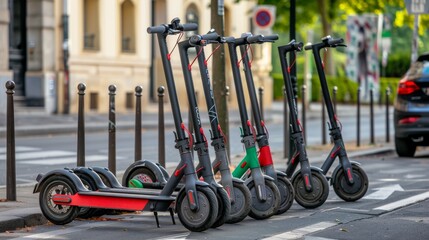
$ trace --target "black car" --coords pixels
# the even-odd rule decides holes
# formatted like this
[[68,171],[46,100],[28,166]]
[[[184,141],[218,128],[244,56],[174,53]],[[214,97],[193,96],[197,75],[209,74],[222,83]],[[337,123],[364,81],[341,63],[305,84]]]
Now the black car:
[[394,109],[395,145],[396,151],[399,156],[410,157],[414,156],[417,146],[429,146],[429,52],[418,57],[417,61],[411,64],[410,68],[405,75],[403,79],[399,82]]

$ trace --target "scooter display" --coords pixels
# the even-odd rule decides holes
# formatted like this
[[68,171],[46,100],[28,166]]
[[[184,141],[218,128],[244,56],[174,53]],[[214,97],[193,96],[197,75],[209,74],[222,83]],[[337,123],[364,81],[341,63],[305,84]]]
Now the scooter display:
[[331,183],[336,194],[342,199],[346,201],[355,201],[363,197],[367,191],[369,183],[368,178],[364,170],[361,168],[359,163],[349,160],[341,133],[341,129],[337,115],[335,114],[333,105],[330,97],[322,60],[320,54],[320,50],[323,49],[341,47],[346,47],[342,38],[335,39],[330,36],[325,36],[320,43],[310,44],[306,45],[304,50],[312,50],[315,61],[323,95],[329,119],[329,133],[334,144],[332,149],[321,167],[322,171],[326,175],[338,156],[339,164],[335,169],[330,177]]
[[247,36],[241,38],[227,37],[226,41],[228,45],[233,75],[236,91],[241,122],[242,140],[247,153],[234,170],[232,174],[233,176],[238,178],[247,177],[247,172],[250,168],[250,176],[244,181],[252,193],[252,204],[249,216],[256,219],[265,219],[270,217],[277,213],[279,208],[281,199],[279,190],[273,178],[263,174],[258,158],[254,135],[251,129],[251,123],[248,118],[241,78],[238,66],[239,62],[237,56],[236,47],[252,42]]
[[[301,51],[303,46],[302,42],[295,42],[293,39],[289,44],[278,47],[283,76],[290,115],[290,135],[295,147],[295,152],[292,156],[286,170],[286,174],[292,181],[295,191],[295,199],[297,203],[306,208],[315,208],[320,206],[327,200],[329,193],[329,185],[326,178],[323,174],[321,169],[310,165],[307,154],[304,139],[303,130],[299,121],[296,100],[294,96],[292,83],[290,77],[289,68],[286,57],[287,53],[290,52]],[[300,166],[300,170],[296,172],[295,171],[299,164]]]
[[[172,211],[172,203],[175,202],[175,209],[182,224],[191,231],[203,231],[211,227],[218,215],[218,204],[216,195],[208,183],[198,181],[190,148],[190,140],[186,136],[178,105],[177,95],[169,59],[163,57],[163,63],[176,131],[176,146],[180,154],[180,161],[174,173],[168,180],[162,190],[144,189],[100,188],[96,191],[88,190],[83,184],[79,177],[70,170],[64,169],[51,171],[44,175],[38,174],[37,183],[34,189],[34,193],[40,192],[39,197],[39,202],[42,212],[47,219],[56,224],[66,224],[74,220],[78,213],[80,207],[101,208],[138,211],[153,211],[159,227],[157,211]],[[147,28],[148,33],[157,34],[160,48],[162,55],[167,56],[166,36],[178,34],[184,31],[190,31],[198,29],[196,24],[180,24],[180,19],[174,18],[171,23]],[[171,196],[183,176],[185,180],[185,185],[176,197]],[[99,186],[104,185],[99,177]],[[146,194],[150,192],[152,195]]]
[[[254,124],[256,128],[256,140],[259,150],[259,154],[258,159],[261,167],[265,174],[273,178],[280,192],[281,199],[279,208],[276,214],[281,214],[287,211],[292,206],[294,198],[294,188],[284,172],[278,171],[275,169],[271,150],[269,144],[268,130],[262,117],[261,110],[258,103],[251,67],[251,62],[248,54],[248,50],[251,49],[251,44],[261,44],[267,42],[273,42],[278,39],[278,35],[273,35],[267,36],[261,35],[257,35],[252,38],[251,43],[248,39],[248,44],[244,45],[240,45],[240,51],[242,58],[242,65],[245,73],[245,77],[253,115],[254,119]],[[241,37],[247,36],[248,38],[252,36],[249,32],[245,34]]]

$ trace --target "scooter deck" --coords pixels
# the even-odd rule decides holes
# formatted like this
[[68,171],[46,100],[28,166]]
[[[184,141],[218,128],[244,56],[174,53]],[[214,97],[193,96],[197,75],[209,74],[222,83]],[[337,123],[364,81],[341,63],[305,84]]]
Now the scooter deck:
[[52,200],[55,204],[62,205],[83,207],[100,208],[123,210],[139,211],[144,210],[151,210],[152,206],[147,205],[150,202],[165,202],[161,205],[169,206],[175,199],[175,198],[171,196],[161,196],[137,194],[127,194],[116,192],[107,192],[89,191],[87,192],[79,192],[73,195],[62,195],[60,194],[53,196]]
[[[156,189],[140,188],[106,188],[102,189],[99,189],[99,192],[110,193],[130,194],[141,195],[155,196],[160,195],[161,191],[160,189]],[[172,196],[174,197],[177,196],[178,192],[173,192]]]

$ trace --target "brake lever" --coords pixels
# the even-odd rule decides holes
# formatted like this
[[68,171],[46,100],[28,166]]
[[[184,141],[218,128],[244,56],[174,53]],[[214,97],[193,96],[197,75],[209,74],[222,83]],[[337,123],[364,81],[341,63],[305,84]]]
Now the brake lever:
[[334,47],[332,48],[341,47],[347,47],[347,45],[345,44],[337,44],[331,47]]

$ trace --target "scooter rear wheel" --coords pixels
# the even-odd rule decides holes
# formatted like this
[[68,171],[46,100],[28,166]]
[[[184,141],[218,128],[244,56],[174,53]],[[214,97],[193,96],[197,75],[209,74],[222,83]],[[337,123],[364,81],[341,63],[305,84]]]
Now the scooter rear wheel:
[[363,169],[359,166],[353,163],[352,168],[352,172],[354,180],[354,184],[348,184],[345,173],[342,167],[337,172],[336,176],[332,176],[333,178],[333,187],[336,194],[342,199],[346,201],[351,202],[358,200],[364,196],[367,191],[368,187],[368,178],[366,174]]
[[43,214],[48,220],[57,225],[63,225],[69,223],[74,220],[79,213],[79,207],[59,205],[55,204],[52,199],[53,195],[60,194],[71,195],[77,192],[75,187],[71,181],[67,177],[56,175],[46,180],[46,181],[42,187],[39,196],[39,203]]
[[[91,178],[84,174],[78,173],[75,174],[81,179],[81,180],[83,184],[88,190],[92,190],[93,191],[97,190],[96,184],[94,182]],[[96,214],[97,210],[96,208],[92,208],[82,207],[79,212],[78,217],[83,218],[90,218],[94,216]]]
[[250,190],[245,186],[243,182],[233,182],[233,186],[234,196],[235,198],[233,203],[231,203],[231,211],[227,223],[235,223],[240,222],[245,219],[248,215],[251,209],[251,200],[252,202]]
[[280,203],[280,194],[279,190],[274,182],[269,180],[265,180],[265,187],[267,198],[265,201],[260,201],[258,198],[256,193],[257,189],[256,189],[253,181],[248,182],[248,187],[251,193],[252,199],[251,209],[249,213],[249,216],[257,220],[267,219],[275,214],[278,210]]
[[198,186],[197,187],[198,202],[199,208],[193,211],[190,207],[188,197],[186,191],[182,190],[177,197],[176,202],[176,210],[179,218],[184,227],[191,231],[198,232],[204,231],[210,228],[216,220],[216,218],[218,215],[218,203],[216,197],[216,195],[211,188]]
[[227,220],[230,214],[231,210],[231,205],[230,200],[228,194],[224,188],[217,188],[216,197],[217,195],[218,207],[218,215],[215,222],[213,223],[212,228],[216,228],[222,226]]
[[278,211],[276,213],[277,215],[282,214],[289,210],[293,203],[294,197],[294,189],[292,184],[288,179],[287,177],[279,174],[277,174],[277,179],[276,186],[278,187],[280,194],[281,201],[279,207]]
[[295,190],[295,199],[298,204],[305,208],[311,209],[316,208],[320,206],[327,200],[329,193],[329,185],[326,177],[319,172],[314,170],[311,171],[312,185],[312,191],[308,192],[305,188],[305,184],[301,172],[297,172],[297,175],[293,178],[292,183]]
[[157,182],[157,180],[154,173],[148,169],[146,168],[136,168],[129,176],[127,182],[127,187],[131,187],[130,184],[130,180],[135,179],[143,183],[152,183]]

